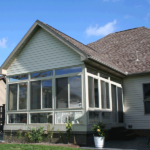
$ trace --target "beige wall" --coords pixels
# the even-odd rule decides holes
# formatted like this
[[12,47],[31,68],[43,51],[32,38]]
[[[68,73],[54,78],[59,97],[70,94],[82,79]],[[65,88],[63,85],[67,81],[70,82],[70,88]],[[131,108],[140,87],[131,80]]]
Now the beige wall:
[[0,80],[0,106],[3,106],[1,105],[7,103],[5,102],[6,96],[6,84],[2,81],[4,80]]

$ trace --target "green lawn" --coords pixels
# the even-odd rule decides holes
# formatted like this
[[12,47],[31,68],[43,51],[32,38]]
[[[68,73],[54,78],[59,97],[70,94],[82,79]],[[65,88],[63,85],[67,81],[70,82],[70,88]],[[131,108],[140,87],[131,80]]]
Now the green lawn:
[[82,150],[78,148],[61,147],[59,146],[54,146],[42,145],[38,145],[24,144],[0,144],[0,150],[76,150],[74,149],[78,150]]

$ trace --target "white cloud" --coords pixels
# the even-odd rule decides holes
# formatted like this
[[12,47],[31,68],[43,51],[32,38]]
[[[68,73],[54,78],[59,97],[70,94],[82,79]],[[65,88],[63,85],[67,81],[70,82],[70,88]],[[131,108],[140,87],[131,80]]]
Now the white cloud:
[[148,13],[144,19],[147,21],[149,21],[150,19],[150,13]]
[[103,36],[107,35],[115,31],[115,26],[117,22],[115,19],[113,22],[110,22],[103,26],[99,27],[98,24],[94,27],[93,26],[89,26],[86,30],[85,33],[86,31],[87,36],[91,36],[92,35],[97,36],[101,36],[99,35]]
[[126,15],[125,16],[124,18],[126,19],[131,18],[134,16]]
[[6,48],[7,47],[6,44],[7,40],[5,38],[1,38],[3,39],[0,39],[0,48]]

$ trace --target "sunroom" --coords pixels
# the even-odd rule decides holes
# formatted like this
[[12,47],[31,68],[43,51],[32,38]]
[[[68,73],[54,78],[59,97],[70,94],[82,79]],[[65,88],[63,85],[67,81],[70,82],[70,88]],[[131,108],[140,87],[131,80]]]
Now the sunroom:
[[100,70],[84,64],[84,65],[54,69],[23,74],[18,74],[11,76],[7,76],[7,92],[6,117],[5,130],[16,130],[20,129],[27,130],[28,127],[35,126],[45,126],[49,123],[55,127],[55,131],[60,130],[65,131],[65,125],[69,119],[73,125],[73,131],[86,132],[91,130],[91,125],[96,123],[100,121],[106,124],[108,128],[115,126],[123,125],[123,99],[122,84],[122,80],[105,72]]

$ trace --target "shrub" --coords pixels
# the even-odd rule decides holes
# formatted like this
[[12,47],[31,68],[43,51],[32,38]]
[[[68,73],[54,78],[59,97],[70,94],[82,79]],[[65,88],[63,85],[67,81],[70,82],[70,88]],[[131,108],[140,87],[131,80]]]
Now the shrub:
[[70,120],[69,120],[66,125],[66,130],[68,142],[69,144],[69,140],[71,136],[71,132],[72,128],[71,129],[72,125],[72,124]]
[[21,139],[22,135],[22,130],[18,129],[20,130],[17,130],[17,134],[16,135],[18,139]]
[[54,127],[52,128],[50,128],[50,122],[47,126],[47,131],[48,137],[50,141],[50,143],[53,137],[53,133]]
[[103,137],[104,137],[106,133],[105,129],[106,125],[100,122],[99,123],[95,125],[95,123],[92,128],[92,129],[96,134],[97,135]]
[[36,143],[37,142],[41,142],[42,140],[43,131],[44,127],[42,126],[34,128],[27,128],[30,130],[26,133],[25,134],[25,138],[27,142],[30,141],[30,142],[34,141]]

